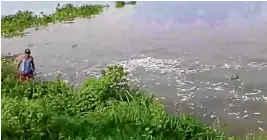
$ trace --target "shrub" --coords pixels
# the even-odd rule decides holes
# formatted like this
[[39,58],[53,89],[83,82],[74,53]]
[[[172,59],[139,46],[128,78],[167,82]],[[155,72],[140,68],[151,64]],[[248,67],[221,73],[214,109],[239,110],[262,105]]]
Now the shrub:
[[120,8],[124,7],[126,3],[123,1],[116,1],[115,6],[116,8]]

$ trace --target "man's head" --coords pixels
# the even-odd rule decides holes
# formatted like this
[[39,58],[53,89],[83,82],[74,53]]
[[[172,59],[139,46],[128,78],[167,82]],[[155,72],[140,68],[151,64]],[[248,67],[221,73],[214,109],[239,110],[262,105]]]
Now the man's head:
[[25,54],[26,56],[30,56],[31,52],[30,49],[25,49]]

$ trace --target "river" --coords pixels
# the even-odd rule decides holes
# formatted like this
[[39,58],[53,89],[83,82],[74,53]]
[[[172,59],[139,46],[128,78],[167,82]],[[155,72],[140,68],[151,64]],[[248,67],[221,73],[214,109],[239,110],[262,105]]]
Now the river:
[[[28,34],[24,38],[2,39],[1,44],[1,52],[15,54],[23,52],[25,48],[30,48],[38,66],[37,72],[43,77],[49,79],[61,73],[67,81],[79,84],[89,75],[99,76],[99,70],[112,62],[123,65],[131,74],[131,81],[142,88],[160,97],[164,98],[171,112],[179,110],[194,114],[203,121],[210,124],[217,118],[224,123],[227,133],[232,135],[239,136],[250,133],[257,133],[267,130],[267,16],[267,2],[140,2],[134,6],[127,6],[121,9],[108,8],[101,14],[91,19],[76,19],[73,24],[54,24],[42,30],[27,29]],[[51,12],[56,6],[56,2],[2,2],[2,14],[8,14],[27,7],[35,7],[27,9],[40,13],[40,9],[46,12]],[[230,79],[234,74],[238,75],[239,79]],[[78,2],[73,4],[82,4]],[[41,6],[46,8],[37,8]]]

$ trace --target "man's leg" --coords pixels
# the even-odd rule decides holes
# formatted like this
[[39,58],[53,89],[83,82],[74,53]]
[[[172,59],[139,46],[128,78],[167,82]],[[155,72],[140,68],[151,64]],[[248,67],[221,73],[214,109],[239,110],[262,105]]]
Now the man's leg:
[[27,79],[24,78],[26,77],[25,74],[21,73],[20,72],[19,78],[19,82],[23,82]]
[[29,79],[34,80],[34,76],[33,71],[32,71],[28,73],[27,76],[27,81]]

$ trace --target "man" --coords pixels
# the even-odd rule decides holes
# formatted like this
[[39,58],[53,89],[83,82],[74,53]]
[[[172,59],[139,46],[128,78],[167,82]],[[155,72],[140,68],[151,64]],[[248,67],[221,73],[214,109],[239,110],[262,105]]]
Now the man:
[[24,82],[26,80],[30,79],[34,79],[34,75],[36,75],[35,70],[35,66],[33,56],[32,58],[30,49],[25,49],[25,53],[24,56],[21,57],[18,61],[17,69],[19,77],[20,82]]

